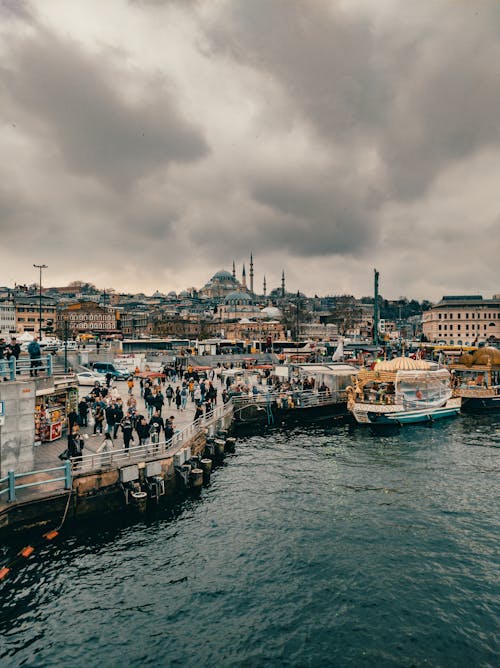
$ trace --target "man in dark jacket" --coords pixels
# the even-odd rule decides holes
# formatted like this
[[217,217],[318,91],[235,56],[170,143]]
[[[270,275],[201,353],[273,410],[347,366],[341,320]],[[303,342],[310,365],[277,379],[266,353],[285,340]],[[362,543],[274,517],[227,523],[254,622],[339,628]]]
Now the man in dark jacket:
[[133,435],[133,426],[130,417],[127,415],[123,417],[120,423],[120,426],[122,430],[125,450],[128,450],[130,442],[134,440]]
[[110,433],[114,430],[115,422],[115,409],[113,405],[108,405],[105,410],[106,420],[107,425],[106,428],[106,433]]
[[88,424],[88,416],[89,406],[85,397],[83,397],[80,401],[78,405],[78,410],[80,422],[80,425],[86,427]]
[[28,346],[28,352],[30,356],[31,365],[30,366],[30,376],[32,377],[38,375],[38,367],[41,366],[41,350],[38,341],[37,337],[35,337]]
[[10,343],[5,350],[5,354],[8,360],[13,356],[17,361],[21,352],[21,348],[15,337],[12,337]]
[[114,420],[115,418],[113,438],[116,439],[119,427],[124,415],[122,403],[119,399],[114,405]]
[[136,424],[136,429],[139,440],[140,445],[147,444],[149,439],[150,429],[149,424],[143,416]]

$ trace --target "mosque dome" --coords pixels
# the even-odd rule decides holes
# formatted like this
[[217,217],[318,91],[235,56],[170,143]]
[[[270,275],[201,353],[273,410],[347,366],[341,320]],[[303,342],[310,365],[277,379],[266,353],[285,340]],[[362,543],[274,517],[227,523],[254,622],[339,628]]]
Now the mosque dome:
[[262,315],[267,318],[274,319],[278,319],[282,317],[282,313],[281,309],[278,308],[273,306],[268,306],[264,308],[263,308],[261,312]]
[[214,275],[211,280],[214,282],[229,281],[234,282],[235,280],[232,274],[229,272],[225,270],[218,270]]
[[226,296],[224,300],[225,304],[252,304],[252,297],[248,293],[236,291],[232,291]]

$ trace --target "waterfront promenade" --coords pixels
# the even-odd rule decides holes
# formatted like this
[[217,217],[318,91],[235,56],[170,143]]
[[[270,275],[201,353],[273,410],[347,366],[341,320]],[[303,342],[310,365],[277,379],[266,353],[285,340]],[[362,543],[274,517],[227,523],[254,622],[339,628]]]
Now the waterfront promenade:
[[[158,444],[139,445],[139,440],[134,429],[134,440],[130,445],[130,449],[125,452],[121,428],[119,429],[112,450],[99,454],[100,447],[104,440],[104,433],[93,434],[94,425],[80,428],[85,444],[81,461],[74,465],[67,461],[61,461],[59,456],[67,449],[67,437],[33,447],[34,455],[32,473],[21,474],[22,478],[18,480],[16,475],[15,503],[9,502],[6,493],[1,495],[0,511],[18,504],[66,495],[69,489],[74,487],[76,476],[120,469],[124,466],[146,460],[150,461],[172,456],[202,434],[205,430],[214,429],[224,411],[219,391],[219,403],[213,413],[194,422],[195,405],[189,398],[185,410],[178,409],[173,401],[170,407],[166,398],[162,413],[164,421],[174,415],[174,437],[166,443],[164,432],[160,434]],[[137,381],[133,389],[133,394],[137,402],[137,414],[147,416],[147,409],[144,401],[140,394],[140,387]],[[114,382],[114,386],[125,406],[129,395],[127,382]],[[90,393],[91,387],[80,386],[80,398]],[[104,422],[103,433],[107,426]]]

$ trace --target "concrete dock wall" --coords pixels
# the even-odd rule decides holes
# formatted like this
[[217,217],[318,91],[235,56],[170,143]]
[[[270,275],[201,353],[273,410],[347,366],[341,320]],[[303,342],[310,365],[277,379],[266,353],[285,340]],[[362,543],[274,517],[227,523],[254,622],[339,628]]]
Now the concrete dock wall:
[[20,473],[32,470],[34,458],[33,447],[35,432],[34,418],[36,394],[36,386],[34,381],[24,380],[0,383],[0,401],[4,401],[4,424],[0,426],[0,478],[5,476],[10,469]]

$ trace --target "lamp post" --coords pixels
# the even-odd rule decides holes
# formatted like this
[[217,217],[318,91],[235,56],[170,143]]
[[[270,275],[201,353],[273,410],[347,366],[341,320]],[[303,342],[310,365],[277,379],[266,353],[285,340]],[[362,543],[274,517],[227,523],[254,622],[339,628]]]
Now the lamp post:
[[43,264],[39,265],[37,264],[33,264],[33,267],[38,268],[40,276],[39,279],[39,334],[40,342],[42,339],[42,270],[48,267],[47,265]]

